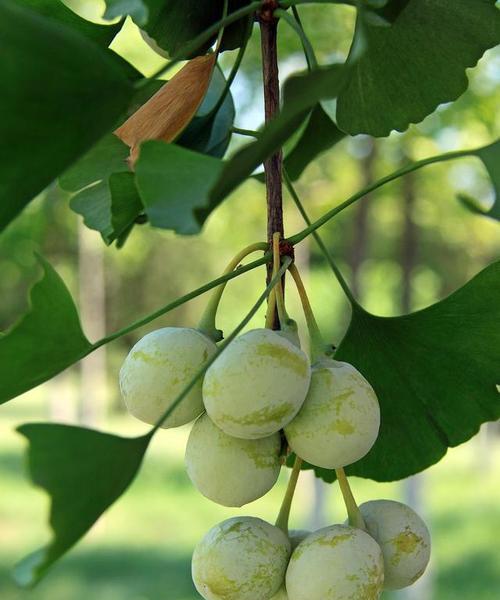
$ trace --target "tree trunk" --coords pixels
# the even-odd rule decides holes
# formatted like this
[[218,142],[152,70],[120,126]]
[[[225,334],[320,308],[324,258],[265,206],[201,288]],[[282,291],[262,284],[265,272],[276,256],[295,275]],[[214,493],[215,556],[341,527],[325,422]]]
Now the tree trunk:
[[[360,271],[362,264],[366,257],[369,243],[370,233],[369,217],[371,202],[371,195],[367,195],[357,206],[354,219],[354,225],[353,240],[350,252],[351,282],[351,288],[353,293],[356,298],[361,299],[362,291],[360,281]],[[362,187],[366,187],[373,183],[375,179],[374,167],[376,162],[377,150],[375,139],[369,138],[367,142],[369,145],[369,151],[361,162],[361,179]]]
[[[84,329],[89,339],[93,341],[105,336],[105,285],[103,252],[100,239],[80,222],[79,231],[79,295],[80,315]],[[95,426],[101,423],[105,415],[106,389],[106,348],[102,347],[81,361],[80,370],[80,422],[87,426]]]

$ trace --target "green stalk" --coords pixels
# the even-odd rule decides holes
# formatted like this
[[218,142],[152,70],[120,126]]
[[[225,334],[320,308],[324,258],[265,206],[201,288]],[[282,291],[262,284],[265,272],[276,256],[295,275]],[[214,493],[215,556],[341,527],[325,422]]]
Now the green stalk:
[[466,150],[447,153],[412,163],[384,177],[358,192],[336,207],[329,211],[302,231],[288,239],[289,243],[296,244],[300,242],[317,230],[346,208],[373,191],[394,180],[402,176],[422,168],[428,165],[464,157],[475,155],[475,150]]
[[289,269],[289,271],[295,283],[300,299],[305,317],[310,339],[310,347],[311,361],[313,364],[326,357],[326,345],[318,326],[304,285],[299,272],[296,266],[292,264]]
[[[216,328],[216,316],[223,293],[227,284],[227,280],[215,289],[198,325],[198,329],[217,342],[222,339],[222,332]],[[259,251],[268,251],[268,244],[263,242],[250,245],[238,253],[230,262],[222,274],[225,275],[231,273],[238,267],[243,259],[250,254]]]
[[172,413],[184,399],[203,376],[208,369],[251,320],[270,293],[277,284],[291,263],[291,259],[286,257],[281,267],[276,275],[272,279],[255,304],[240,323],[224,341],[220,345],[215,352],[203,366],[198,371],[191,380],[180,393],[174,401],[157,422],[148,435],[152,436],[159,429],[161,425]]
[[[330,266],[341,287],[351,304],[358,306],[358,303],[349,287],[340,270],[334,261],[331,255],[316,230],[312,231],[312,235]],[[285,184],[293,200],[307,225],[310,226],[311,222],[287,172],[284,169],[283,174]]]
[[366,531],[366,524],[356,502],[344,470],[343,467],[335,470],[344,501],[347,510],[350,526]]
[[277,9],[274,13],[275,16],[283,20],[297,33],[301,41],[309,70],[318,68],[318,64],[313,47],[302,26],[298,12],[294,9],[295,18],[291,16],[288,12],[282,9]]
[[244,136],[248,137],[252,137],[258,139],[259,135],[259,132],[253,130],[238,128],[240,127],[234,127],[234,126],[231,128],[233,133]]
[[303,460],[299,457],[296,457],[295,461],[289,480],[287,488],[275,525],[280,529],[288,536],[289,532],[289,520],[292,503]]
[[90,350],[80,358],[83,358],[95,350],[113,341],[146,325],[167,313],[189,301],[232,279],[267,263],[271,259],[271,254],[269,251],[261,258],[241,267],[235,271],[220,277],[175,300],[151,314],[125,327],[94,343]]
[[250,15],[248,27],[249,31],[248,32],[249,35],[245,37],[245,41],[239,50],[237,56],[222,92],[216,104],[205,117],[206,118],[210,117],[218,113],[230,91],[230,89],[238,72],[245,54],[250,36],[251,27],[253,26],[253,19]]

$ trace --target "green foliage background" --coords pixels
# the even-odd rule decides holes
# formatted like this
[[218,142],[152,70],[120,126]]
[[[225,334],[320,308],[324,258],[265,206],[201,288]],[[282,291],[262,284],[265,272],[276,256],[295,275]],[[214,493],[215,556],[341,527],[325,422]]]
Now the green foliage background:
[[[39,588],[28,595],[37,600],[80,600],[91,594],[101,599],[190,600],[194,598],[189,577],[190,548],[210,525],[230,513],[212,505],[195,493],[182,469],[182,449],[186,432],[161,432],[133,489]],[[135,228],[123,250],[106,249],[106,330],[113,331],[218,275],[236,248],[265,237],[264,189],[258,182],[248,182],[211,216],[199,238],[182,238],[144,226]],[[500,585],[500,567],[495,555],[500,519],[498,504],[500,459],[495,428],[485,451],[477,439],[454,451],[425,476],[426,505],[436,544],[433,571],[436,600],[494,600]],[[415,160],[449,150],[483,145],[498,137],[500,124],[497,107],[500,103],[500,53],[492,50],[472,73],[470,89],[451,108],[446,106],[407,132],[376,142],[375,152],[365,137],[343,142],[308,168],[298,187],[311,215],[318,216],[364,184],[369,155],[373,152],[373,171],[379,176],[398,168],[407,157]],[[499,256],[498,223],[470,213],[455,198],[456,192],[487,198],[491,187],[477,160],[468,159],[455,163],[429,167],[412,177],[417,198],[411,214],[418,228],[417,265],[412,278],[413,309],[422,308],[449,294]],[[55,401],[76,419],[78,410],[79,368],[73,367],[55,392],[51,382],[2,409],[0,437],[0,481],[7,492],[0,495],[0,597],[11,600],[28,598],[9,583],[7,571],[20,557],[47,540],[47,532],[40,528],[47,510],[45,497],[31,488],[22,476],[21,440],[11,429],[21,422],[48,418]],[[26,310],[26,290],[40,273],[32,251],[40,251],[60,272],[74,297],[78,298],[78,217],[67,209],[68,195],[54,185],[0,236],[0,332]],[[367,254],[359,271],[359,288],[363,306],[374,313],[387,316],[402,313],[402,239],[405,214],[400,208],[406,185],[400,180],[373,194],[369,201],[369,234]],[[346,328],[349,310],[336,282],[311,241],[299,251],[298,261],[307,266],[312,302],[326,337],[338,344]],[[316,36],[319,59],[345,58],[354,26],[352,9],[327,6],[303,10],[304,26]],[[123,414],[117,387],[117,371],[129,347],[140,337],[141,331],[114,342],[108,349],[107,417],[98,426],[105,430],[130,435],[144,431]],[[253,39],[234,90],[243,119],[236,122],[243,127],[254,127],[261,118],[260,99],[253,93],[260,79],[258,39]],[[352,264],[358,209],[352,207],[324,229],[323,238],[348,276]],[[263,273],[261,269],[231,283],[222,310],[220,327],[229,330],[240,320],[243,304],[262,289]],[[151,73],[165,61],[149,50],[129,22],[111,46],[145,73]],[[281,24],[281,52],[284,74],[304,65],[296,36]],[[378,484],[353,480],[360,502],[373,497],[397,497],[403,492],[399,484]],[[195,325],[205,301],[201,297],[154,323]],[[282,491],[281,487],[246,510],[272,520]],[[296,504],[295,525],[307,524],[308,492],[304,484]],[[343,520],[337,486],[328,491],[329,519]],[[290,234],[302,228],[302,223],[288,198],[285,227]],[[90,19],[103,12],[100,3],[70,3]],[[289,293],[290,313],[301,321],[298,303],[293,291]],[[251,326],[262,324],[262,310]],[[338,51],[332,57],[332,38]],[[96,248],[103,243],[95,233]]]

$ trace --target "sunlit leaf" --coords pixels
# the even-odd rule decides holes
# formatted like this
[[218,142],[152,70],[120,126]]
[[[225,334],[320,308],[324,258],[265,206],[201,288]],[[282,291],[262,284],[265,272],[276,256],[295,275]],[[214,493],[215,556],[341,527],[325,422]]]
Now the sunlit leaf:
[[9,400],[49,379],[89,353],[93,347],[83,333],[76,308],[70,295],[62,280],[52,267],[45,260],[40,259],[44,271],[42,279],[33,286],[31,293],[31,308],[17,324],[0,337],[0,404]]
[[50,18],[43,17],[8,0],[4,0],[0,5],[0,75],[3,85],[0,97],[0,229],[6,226],[36,194],[40,192],[112,127],[126,108],[132,96],[133,88],[120,64],[113,55],[82,35]]
[[135,477],[151,437],[125,438],[78,427],[55,424],[26,424],[17,429],[29,441],[28,460],[29,474],[34,484],[46,490],[51,500],[50,513],[50,525],[53,532],[53,538],[49,545],[29,555],[16,566],[14,576],[17,582],[24,587],[32,587],[46,574],[47,570],[79,540],[83,537],[104,512],[124,493]]
[[[497,387],[500,380],[500,261],[488,267],[463,287],[444,300],[428,308],[406,316],[390,318],[375,316],[354,306],[351,325],[335,356],[356,366],[373,386],[380,401],[382,417],[380,436],[373,449],[364,459],[348,468],[350,474],[382,481],[401,479],[423,470],[440,460],[449,448],[461,444],[477,433],[482,423],[500,418],[500,397]],[[329,480],[333,479],[333,472],[317,469],[319,474]]]
[[364,12],[359,13],[355,44],[362,41],[366,50],[350,71],[350,80],[338,97],[337,121],[340,128],[352,135],[365,133],[376,136],[387,136],[393,130],[405,131],[411,123],[418,123],[435,110],[439,104],[455,100],[468,88],[466,69],[475,66],[486,50],[500,43],[500,12],[495,6],[495,0],[411,0],[402,7],[393,2],[398,12],[391,26],[380,26],[369,21],[361,28]]

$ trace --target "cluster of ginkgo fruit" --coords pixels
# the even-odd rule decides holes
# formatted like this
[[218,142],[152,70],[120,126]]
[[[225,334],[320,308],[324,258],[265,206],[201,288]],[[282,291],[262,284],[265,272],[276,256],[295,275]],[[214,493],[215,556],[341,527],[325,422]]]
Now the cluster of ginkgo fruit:
[[[297,268],[292,264],[289,268],[302,299],[311,338],[311,359],[300,348],[295,325],[286,314],[280,282],[270,295],[268,315],[278,309],[282,330],[253,329],[235,338],[220,354],[215,343],[203,329],[169,327],[150,332],[132,348],[120,372],[120,387],[129,411],[140,420],[166,428],[181,426],[195,420],[187,443],[185,462],[190,479],[203,495],[221,505],[238,508],[263,496],[275,485],[283,462],[291,451],[297,458],[276,526],[252,516],[233,517],[214,526],[197,545],[192,558],[192,577],[198,592],[207,600],[373,600],[379,598],[384,589],[398,589],[411,585],[423,574],[430,557],[430,535],[423,521],[411,508],[395,501],[379,500],[357,506],[342,468],[364,458],[377,439],[380,423],[380,407],[374,389],[352,365],[334,360],[326,353]],[[348,524],[336,524],[314,532],[288,531],[290,504],[302,460],[320,468],[335,469],[349,514]],[[190,386],[190,390],[174,410],[169,411],[178,396]],[[192,380],[209,363],[203,378]]]

